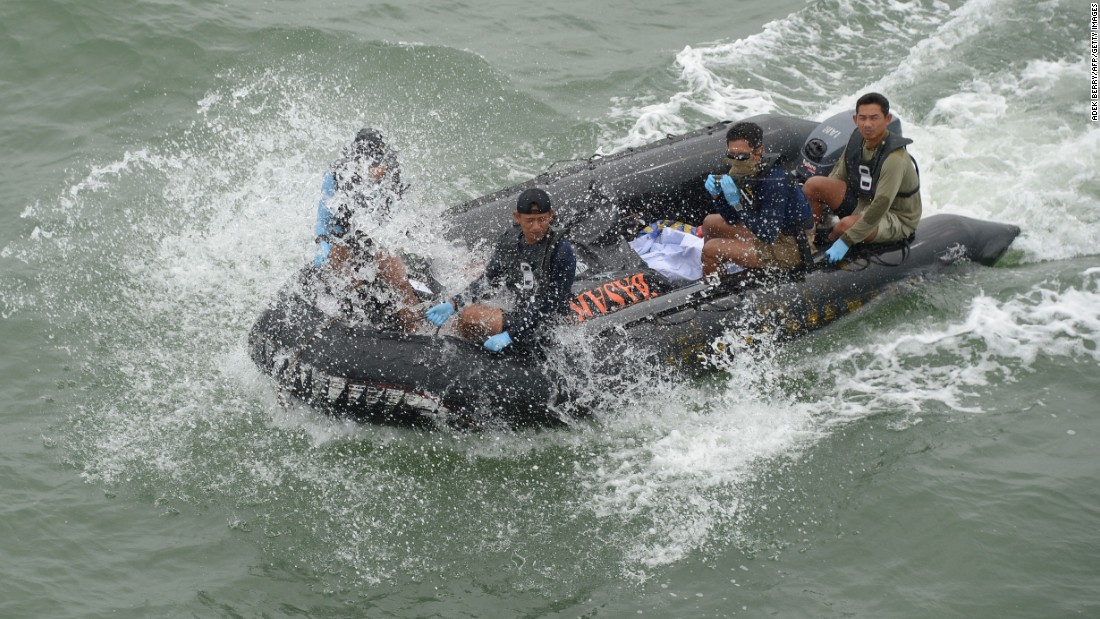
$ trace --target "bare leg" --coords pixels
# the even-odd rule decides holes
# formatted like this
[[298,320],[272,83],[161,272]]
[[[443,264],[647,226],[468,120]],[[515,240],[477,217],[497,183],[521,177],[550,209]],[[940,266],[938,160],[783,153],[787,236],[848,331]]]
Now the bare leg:
[[729,263],[734,263],[747,268],[762,268],[761,262],[755,246],[755,236],[743,225],[731,226],[722,222],[721,236],[717,236],[705,241],[702,253],[702,267],[704,276],[714,273],[718,273],[722,266]]
[[503,312],[498,308],[480,305],[471,305],[464,308],[459,316],[458,332],[461,337],[475,341],[481,341],[503,331]]
[[820,223],[826,206],[834,211],[839,208],[844,199],[847,187],[844,181],[823,176],[813,176],[806,181],[802,189],[807,198],[813,213],[815,224]]
[[731,238],[734,234],[735,227],[727,224],[722,216],[717,214],[711,214],[706,216],[702,224],[703,236],[705,242],[715,238]]
[[[830,233],[828,237],[830,241],[834,241],[841,236],[856,223],[861,220],[861,215],[857,214],[853,214],[840,220]],[[864,238],[862,242],[871,242],[877,235],[877,227],[868,236]]]

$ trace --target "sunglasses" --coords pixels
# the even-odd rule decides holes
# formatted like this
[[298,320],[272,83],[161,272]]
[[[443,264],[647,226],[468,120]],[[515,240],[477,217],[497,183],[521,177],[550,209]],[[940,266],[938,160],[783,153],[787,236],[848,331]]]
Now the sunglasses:
[[741,152],[739,153],[727,152],[727,158],[732,160],[739,161],[744,161],[749,159],[753,156],[751,152]]

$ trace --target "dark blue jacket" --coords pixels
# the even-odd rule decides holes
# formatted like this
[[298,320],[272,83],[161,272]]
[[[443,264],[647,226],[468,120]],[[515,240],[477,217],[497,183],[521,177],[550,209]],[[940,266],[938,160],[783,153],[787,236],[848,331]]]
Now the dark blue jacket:
[[452,300],[457,310],[464,302],[475,302],[503,286],[515,299],[514,308],[504,314],[504,330],[519,344],[525,335],[531,336],[540,326],[559,322],[568,314],[576,266],[576,259],[570,242],[552,230],[539,242],[527,246],[521,229],[514,227],[502,235],[483,274]]
[[794,237],[803,229],[810,227],[812,214],[804,194],[787,176],[780,166],[773,164],[770,170],[753,178],[747,182],[738,182],[741,200],[739,211],[728,203],[721,193],[714,199],[716,211],[730,225],[742,223],[763,243],[773,244],[781,232]]

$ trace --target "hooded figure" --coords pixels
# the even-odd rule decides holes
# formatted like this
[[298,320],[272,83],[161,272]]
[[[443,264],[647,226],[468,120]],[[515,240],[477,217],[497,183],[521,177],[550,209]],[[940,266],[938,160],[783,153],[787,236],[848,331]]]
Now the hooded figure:
[[401,184],[397,150],[388,144],[378,129],[364,128],[358,132],[353,141],[343,147],[341,157],[334,162],[329,173],[325,176],[315,229],[315,234],[319,249],[313,264],[319,267],[327,262],[333,241],[342,239],[351,229],[352,217],[360,213],[375,219],[388,218],[394,205],[407,187]]
[[345,147],[324,180],[315,229],[318,248],[313,264],[327,293],[336,297],[345,316],[384,327],[401,328],[409,332],[416,327],[416,315],[403,309],[417,302],[416,295],[408,279],[406,267],[401,256],[391,255],[379,248],[369,234],[352,220],[380,222],[387,219],[407,186],[401,184],[397,150],[388,144],[378,130],[364,127]]

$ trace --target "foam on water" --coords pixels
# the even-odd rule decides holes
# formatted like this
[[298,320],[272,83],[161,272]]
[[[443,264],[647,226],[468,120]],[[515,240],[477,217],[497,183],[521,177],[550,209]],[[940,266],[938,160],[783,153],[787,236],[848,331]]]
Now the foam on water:
[[[760,349],[714,360],[726,378],[720,383],[667,384],[603,427],[601,437],[585,437],[605,446],[583,479],[597,516],[628,522],[633,539],[622,539],[632,576],[643,579],[657,566],[680,559],[714,541],[715,533],[737,524],[742,508],[739,488],[759,473],[757,466],[778,456],[797,458],[801,450],[832,429],[874,415],[890,415],[894,429],[902,429],[933,415],[980,414],[989,393],[1038,369],[1037,364],[1086,361],[1100,363],[1100,269],[1090,268],[1040,283],[1023,291],[1001,296],[978,293],[956,319],[938,323],[930,319],[903,322],[880,332],[861,333],[847,344],[806,355],[796,347]],[[946,284],[964,290],[970,285],[965,282]]]
[[820,381],[836,387],[822,395],[822,406],[836,414],[823,421],[830,425],[886,411],[915,419],[930,412],[983,412],[982,395],[1035,370],[1036,364],[1052,359],[1100,361],[1100,269],[1088,268],[1078,275],[1047,281],[1002,300],[981,293],[970,302],[966,315],[945,325],[932,325],[925,321],[892,330],[806,361],[801,370],[825,377]]
[[[767,25],[762,32],[739,40],[683,49],[674,62],[684,88],[665,99],[650,93],[614,101],[611,118],[632,119],[633,125],[625,135],[605,131],[605,153],[636,146],[716,120],[741,118],[762,113],[781,113],[822,118],[851,108],[859,95],[872,89],[887,93],[903,123],[903,131],[916,142],[909,148],[921,165],[925,213],[950,212],[1022,224],[1025,232],[1015,245],[1030,260],[1060,259],[1097,254],[1092,237],[1100,222],[1100,187],[1094,171],[1100,163],[1100,127],[1087,121],[1085,50],[1070,3],[974,0],[953,7],[946,3],[886,3],[851,0],[819,3]],[[1020,40],[1014,29],[1018,23],[1044,23],[1043,44]]]
[[[895,71],[870,84],[867,89],[906,93],[914,102],[901,101],[902,116],[909,121],[904,131],[916,141],[911,149],[922,163],[922,184],[926,213],[953,212],[1022,224],[1023,234],[1013,247],[1024,251],[1028,260],[1062,259],[1097,254],[1091,233],[1100,225],[1100,186],[1093,171],[1100,162],[1100,127],[1088,122],[1086,104],[1080,88],[1088,79],[1086,64],[1074,59],[1081,56],[1073,12],[1065,2],[1032,3],[977,0],[965,3],[930,37],[918,44]],[[1013,23],[1045,23],[1042,45],[1020,40],[1013,30]]]
[[[604,153],[642,145],[669,134],[678,134],[716,120],[734,120],[761,113],[781,113],[810,117],[865,84],[868,77],[893,69],[893,61],[952,14],[946,3],[883,3],[870,0],[829,0],[815,3],[787,17],[766,24],[762,32],[734,41],[687,47],[676,56],[674,68],[684,89],[669,96],[648,93],[614,100],[610,119],[629,119],[634,124],[624,136],[605,131]],[[859,58],[858,71],[853,71],[852,58]],[[876,49],[875,55],[863,53],[868,49]]]
[[[257,531],[258,544],[292,563],[373,583],[403,574],[462,573],[464,563],[498,561],[521,586],[536,588],[547,579],[571,583],[613,569],[638,580],[717,543],[736,544],[745,484],[772,458],[793,457],[835,425],[886,412],[912,422],[931,412],[981,412],[981,394],[1053,355],[1098,360],[1100,273],[1093,269],[1008,294],[980,293],[945,324],[890,324],[844,345],[817,341],[815,355],[762,343],[753,353],[716,358],[720,378],[694,381],[642,366],[582,394],[605,413],[565,431],[465,436],[364,428],[278,405],[273,386],[251,365],[243,339],[258,310],[309,256],[321,173],[362,122],[380,125],[397,143],[414,189],[387,238],[455,265],[470,258],[422,225],[450,199],[495,189],[485,178],[440,167],[463,137],[461,121],[435,143],[404,110],[359,105],[361,91],[340,80],[317,89],[315,73],[293,69],[221,76],[224,84],[196,102],[196,122],[180,135],[94,166],[55,200],[33,204],[23,211],[35,232],[1,254],[37,266],[43,274],[37,290],[5,288],[2,299],[16,311],[41,311],[84,346],[71,352],[88,390],[71,396],[72,426],[60,430],[71,460],[91,482],[201,504],[223,502],[234,529]],[[1094,254],[1085,237],[1097,224],[1096,129],[1076,122],[1077,105],[1060,103],[1084,79],[1080,63],[1042,56],[999,67],[966,68],[949,92],[929,83],[961,48],[976,48],[1000,22],[987,16],[993,3],[887,3],[841,0],[816,3],[745,40],[687,47],[673,61],[683,88],[616,100],[598,148],[609,152],[720,119],[773,111],[810,116],[842,108],[871,86],[917,93],[893,96],[921,160],[927,208],[1029,224],[1020,246],[1031,261]],[[512,128],[507,124],[476,138],[491,160],[493,182],[525,180],[555,156],[541,142],[503,154],[487,146]],[[507,93],[496,82],[466,78],[470,108],[496,105]],[[453,287],[469,275],[457,268],[442,272]],[[456,71],[434,56],[424,62],[434,72]],[[447,114],[446,107],[429,100],[423,114]]]
[[[1065,2],[890,3],[854,1],[818,4],[769,25],[760,33],[740,40],[684,49],[674,61],[684,89],[663,98],[659,92],[615,100],[610,121],[634,120],[626,135],[605,131],[605,152],[636,146],[713,121],[774,112],[823,117],[851,108],[859,94],[875,89],[890,94],[921,164],[925,213],[952,212],[1021,224],[1025,232],[1014,246],[1029,261],[1096,255],[1094,232],[1100,228],[1100,190],[1094,171],[1100,162],[1100,129],[1087,121],[1083,92],[1087,71],[1070,14]],[[660,415],[647,415],[623,446],[611,448],[591,482],[601,514],[626,514],[667,501],[660,533],[631,545],[631,557],[647,566],[674,560],[694,548],[738,509],[731,489],[754,470],[752,464],[779,454],[794,454],[821,430],[876,414],[898,415],[899,428],[931,412],[981,412],[981,393],[1028,370],[1042,354],[1097,357],[1096,275],[1091,269],[1077,282],[1052,282],[1007,299],[978,295],[963,318],[946,326],[923,323],[860,336],[858,343],[783,365],[759,357],[751,372],[731,371],[731,381],[717,392],[680,385],[651,402]],[[1047,24],[1055,41],[1030,47],[1005,33],[1021,21]],[[805,392],[775,391],[747,377],[754,374],[772,385],[814,377]],[[726,487],[723,499],[711,503],[700,487]]]
[[[38,310],[87,345],[70,350],[86,388],[72,395],[70,420],[58,431],[66,456],[88,481],[183,503],[228,496],[234,530],[260,531],[258,543],[277,555],[288,555],[318,571],[350,574],[354,580],[376,582],[397,572],[436,573],[464,557],[479,557],[487,547],[539,554],[541,521],[528,518],[520,497],[533,493],[545,481],[510,478],[518,459],[546,460],[542,453],[559,449],[551,434],[536,440],[500,435],[479,439],[360,427],[319,417],[312,411],[279,408],[271,383],[259,374],[245,353],[245,334],[258,312],[312,252],[312,223],[323,170],[361,122],[358,113],[333,121],[330,94],[319,95],[312,80],[271,71],[260,75],[227,75],[225,88],[201,98],[195,123],[178,138],[137,150],[94,168],[55,201],[28,207],[23,216],[36,222],[36,232],[3,253],[39,268],[38,290],[28,296],[4,291],[17,310]],[[459,255],[450,244],[436,240],[428,218],[420,190],[412,191],[383,237],[443,261]],[[379,113],[381,127],[401,148],[411,180],[430,167],[413,131],[388,113]],[[540,514],[562,513],[580,508],[568,495],[559,503],[550,494]],[[485,517],[508,526],[487,533],[478,523]],[[506,470],[483,487],[485,467]],[[576,557],[568,557],[544,570],[577,565]]]
[[[73,436],[87,478],[113,484],[132,475],[148,461],[165,474],[185,465],[194,434],[165,431],[178,425],[221,424],[228,409],[247,404],[255,394],[241,389],[244,336],[258,310],[312,253],[312,223],[323,170],[358,127],[358,114],[336,121],[328,117],[336,98],[313,81],[274,71],[248,76],[227,75],[225,91],[210,93],[198,103],[197,119],[184,131],[160,144],[126,152],[116,161],[96,165],[53,202],[28,205],[22,216],[36,223],[28,241],[5,248],[4,255],[39,267],[38,294],[20,297],[5,293],[22,310],[39,311],[59,327],[70,324],[87,347],[71,351],[90,383],[100,385],[90,399],[76,403],[85,434]],[[431,247],[432,228],[418,219],[419,197],[415,191],[385,233],[408,244],[396,248]],[[380,112],[371,119],[401,143],[403,125]]]
[[[1023,223],[1023,235],[1014,246],[1025,251],[1030,260],[1062,259],[1096,254],[1094,232],[1100,225],[1100,202],[1097,198],[1099,187],[1094,172],[1100,151],[1100,128],[1075,121],[1073,114],[1042,114],[1043,107],[1055,110],[1086,76],[1080,63],[1034,60],[1017,71],[972,81],[957,93],[938,100],[924,125],[913,133],[924,145],[932,209]],[[1040,71],[1043,79],[1034,79]]]
[[718,390],[690,385],[678,385],[665,392],[653,394],[626,413],[614,416],[604,428],[605,434],[597,440],[606,447],[581,481],[591,494],[590,507],[598,517],[619,523],[628,533],[615,535],[625,550],[624,569],[639,579],[655,568],[679,560],[713,542],[717,529],[731,529],[740,512],[739,486],[756,474],[755,464],[805,444],[816,435],[810,406],[785,398],[762,398],[735,378]]

